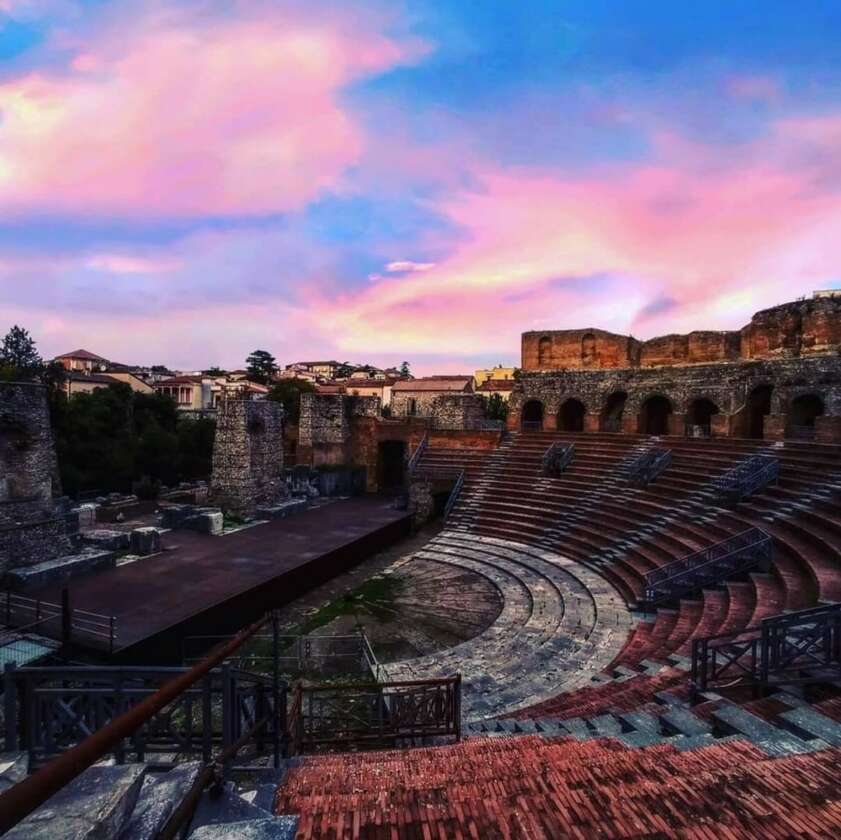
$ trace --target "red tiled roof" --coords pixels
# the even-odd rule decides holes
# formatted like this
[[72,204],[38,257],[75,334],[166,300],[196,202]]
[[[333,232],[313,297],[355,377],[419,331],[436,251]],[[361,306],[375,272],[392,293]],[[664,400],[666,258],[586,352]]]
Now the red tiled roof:
[[95,361],[101,361],[103,362],[108,361],[103,357],[99,356],[83,349],[79,349],[74,351],[57,356],[56,359],[71,358]]
[[191,384],[200,384],[202,380],[202,376],[188,375],[183,376],[178,376],[156,382],[154,386],[184,385]]
[[406,392],[417,391],[455,391],[459,392],[470,390],[472,381],[472,376],[437,376],[396,382],[393,387],[394,391]]
[[477,390],[480,391],[512,391],[516,381],[512,379],[509,380],[487,380],[481,384]]

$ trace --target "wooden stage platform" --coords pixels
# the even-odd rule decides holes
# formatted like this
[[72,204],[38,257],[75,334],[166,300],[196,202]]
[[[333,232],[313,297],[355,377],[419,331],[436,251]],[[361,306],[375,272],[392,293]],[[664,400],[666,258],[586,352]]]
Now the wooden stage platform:
[[[410,532],[410,516],[393,508],[390,500],[371,496],[330,502],[284,519],[216,537],[180,530],[163,535],[163,553],[69,582],[71,607],[116,616],[116,652],[121,660],[157,665],[178,661],[183,636],[234,632],[271,608],[283,604],[402,538]],[[60,587],[48,587],[25,594],[60,603]]]

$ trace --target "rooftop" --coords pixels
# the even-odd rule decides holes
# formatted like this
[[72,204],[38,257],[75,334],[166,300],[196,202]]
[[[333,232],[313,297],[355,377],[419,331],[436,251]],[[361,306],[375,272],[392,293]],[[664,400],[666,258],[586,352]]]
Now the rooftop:
[[105,358],[83,349],[79,349],[77,350],[56,356],[56,359],[67,358],[106,362]]
[[473,376],[433,376],[398,382],[393,386],[393,391],[469,391],[472,387]]

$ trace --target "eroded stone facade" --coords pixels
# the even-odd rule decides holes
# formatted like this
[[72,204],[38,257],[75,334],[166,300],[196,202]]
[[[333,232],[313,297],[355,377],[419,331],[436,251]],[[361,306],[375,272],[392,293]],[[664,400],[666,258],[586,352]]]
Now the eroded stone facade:
[[737,331],[697,331],[684,335],[665,335],[645,341],[596,329],[527,332],[522,335],[522,371],[590,370],[642,368],[805,357],[836,352],[841,348],[841,296],[816,298],[792,302],[756,313],[749,324]]
[[271,505],[286,498],[283,451],[283,408],[279,403],[265,400],[224,400],[219,404],[214,445],[211,490],[212,501],[227,511],[240,515],[252,516],[258,506]]
[[799,301],[757,313],[749,325],[739,332],[700,332],[662,337],[645,342],[596,330],[529,333],[523,335],[523,372],[510,400],[509,428],[561,429],[573,431],[617,431],[662,434],[698,434],[763,438],[807,437],[822,442],[841,442],[841,298],[830,297]]
[[0,576],[13,569],[34,565],[57,557],[71,549],[70,520],[56,514],[53,496],[59,492],[54,444],[51,429],[46,391],[42,386],[32,383],[0,383]]

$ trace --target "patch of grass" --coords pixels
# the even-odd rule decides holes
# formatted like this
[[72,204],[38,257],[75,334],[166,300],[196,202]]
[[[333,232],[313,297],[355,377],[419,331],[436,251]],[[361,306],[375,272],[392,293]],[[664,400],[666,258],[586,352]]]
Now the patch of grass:
[[320,609],[301,624],[299,631],[302,635],[308,634],[342,616],[368,616],[385,623],[395,619],[394,600],[403,592],[404,581],[394,575],[380,575],[371,578],[355,589],[339,597]]

